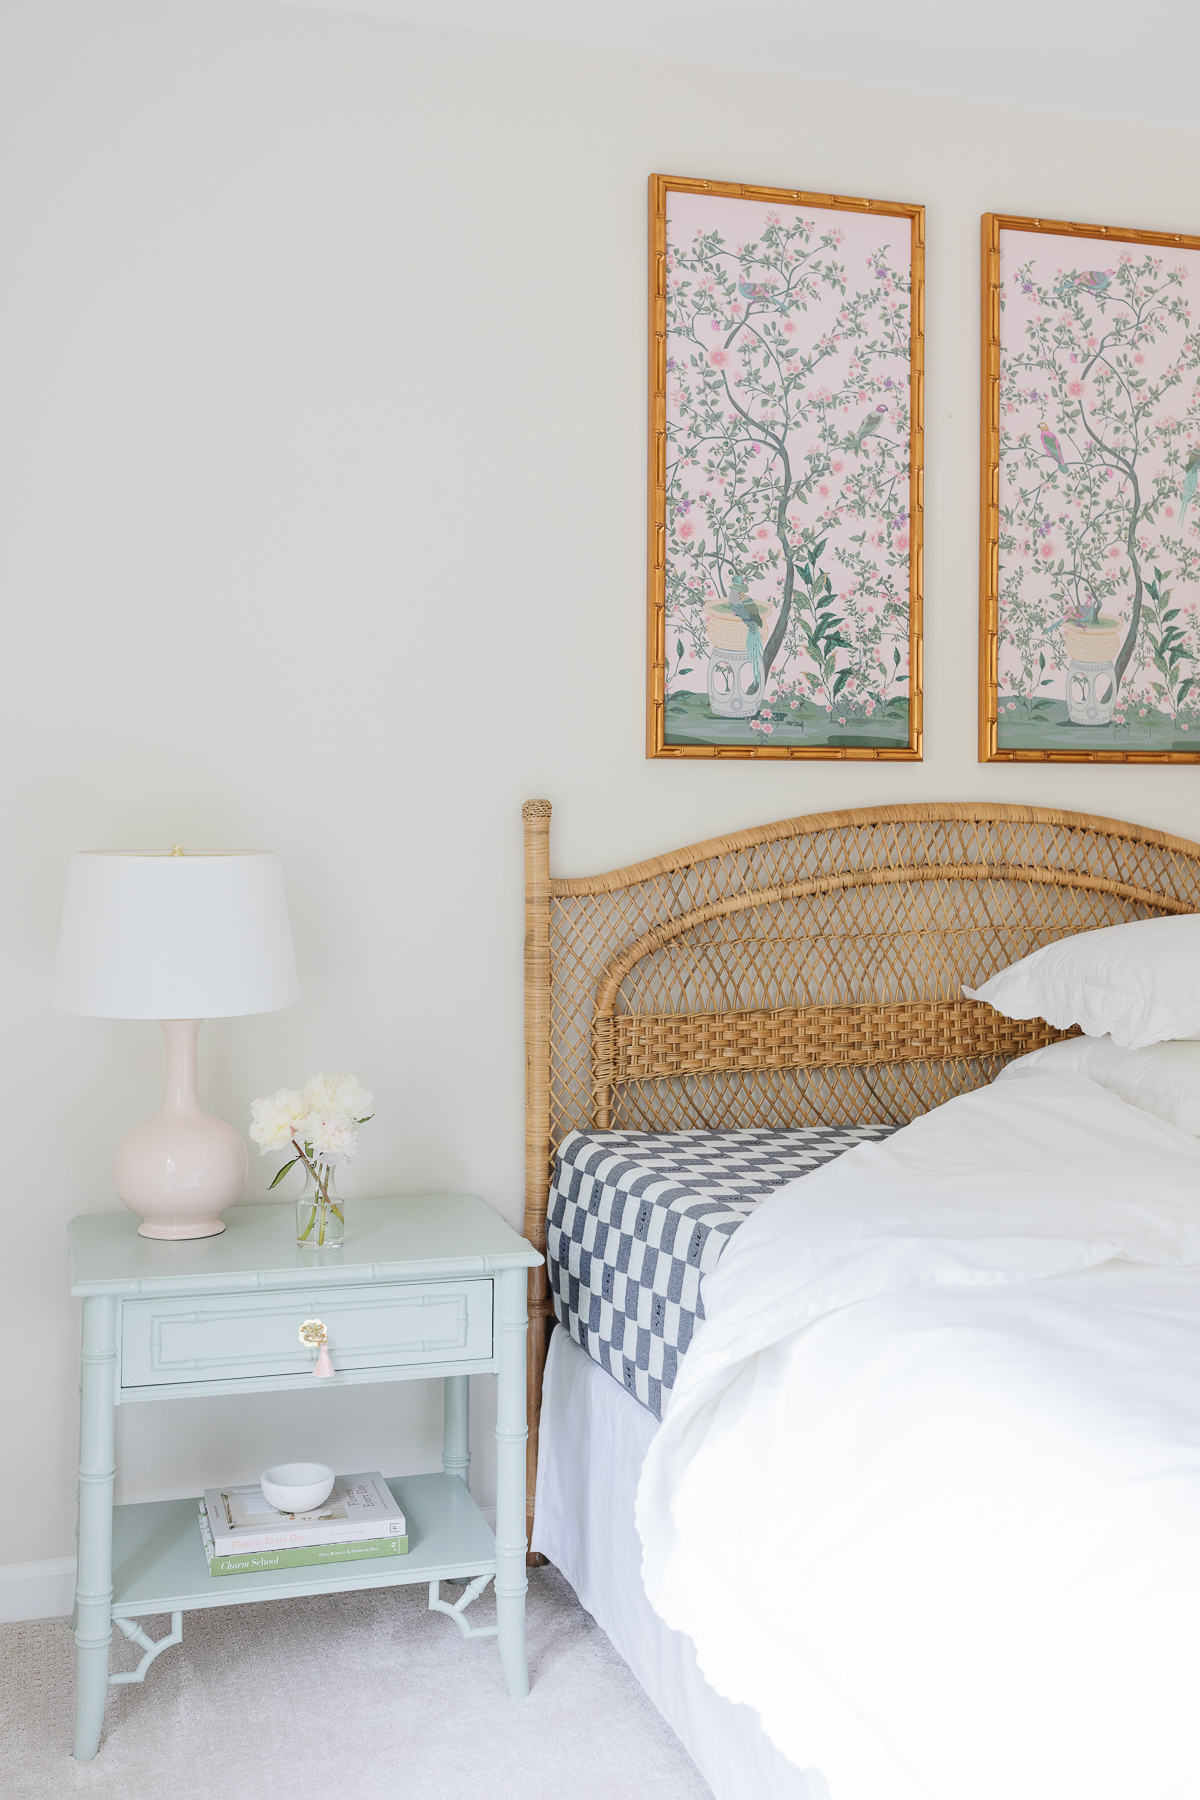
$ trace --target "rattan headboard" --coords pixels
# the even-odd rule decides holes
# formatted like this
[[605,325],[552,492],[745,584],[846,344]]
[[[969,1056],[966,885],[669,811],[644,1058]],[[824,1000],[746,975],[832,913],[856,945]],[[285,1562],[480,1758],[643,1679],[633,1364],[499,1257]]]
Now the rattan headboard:
[[[524,807],[526,873],[526,1237],[544,1250],[548,1181],[555,1148],[572,1128],[687,1129],[908,1120],[954,1095],[990,1081],[1004,1061],[1061,1035],[1040,1021],[1011,1022],[960,992],[1043,944],[1067,934],[1157,914],[1200,911],[1200,845],[1120,821],[1029,807],[956,803],[885,807],[803,817],[736,833],[593,878],[553,879],[549,871],[550,802],[532,799]],[[544,1269],[530,1274],[530,1496],[533,1492],[541,1379],[551,1311]]]

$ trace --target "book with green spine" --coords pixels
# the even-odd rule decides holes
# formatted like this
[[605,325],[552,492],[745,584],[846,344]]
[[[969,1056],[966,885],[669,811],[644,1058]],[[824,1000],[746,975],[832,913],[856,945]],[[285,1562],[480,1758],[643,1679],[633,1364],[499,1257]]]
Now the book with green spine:
[[202,1503],[199,1515],[200,1530],[211,1577],[255,1573],[276,1569],[359,1561],[407,1554],[409,1547],[408,1535],[384,1537],[358,1541],[303,1545],[266,1550],[216,1555],[206,1513]]

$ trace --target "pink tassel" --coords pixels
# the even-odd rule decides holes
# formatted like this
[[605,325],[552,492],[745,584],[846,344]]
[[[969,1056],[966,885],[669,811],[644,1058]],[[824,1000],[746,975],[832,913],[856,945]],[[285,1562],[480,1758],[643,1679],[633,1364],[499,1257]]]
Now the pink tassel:
[[318,1378],[326,1378],[332,1376],[334,1369],[326,1348],[322,1346],[318,1359],[313,1371],[314,1376]]

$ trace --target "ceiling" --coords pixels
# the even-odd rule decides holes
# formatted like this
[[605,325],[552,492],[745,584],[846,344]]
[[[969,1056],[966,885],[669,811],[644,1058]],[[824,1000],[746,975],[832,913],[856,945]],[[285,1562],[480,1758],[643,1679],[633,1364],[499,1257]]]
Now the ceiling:
[[[856,0],[855,4],[804,5],[793,0],[381,0],[284,0],[421,22],[678,59],[1071,114],[1098,122],[1148,124],[1200,131],[1200,8],[1191,0],[1093,0],[1089,6],[1064,0],[905,0]],[[1087,155],[1086,130],[1105,126],[1081,127],[1080,155]]]

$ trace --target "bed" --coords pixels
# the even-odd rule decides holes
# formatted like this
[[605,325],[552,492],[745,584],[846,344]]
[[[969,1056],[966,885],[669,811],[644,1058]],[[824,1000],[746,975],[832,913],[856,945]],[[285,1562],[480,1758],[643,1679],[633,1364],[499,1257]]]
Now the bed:
[[[801,818],[734,834],[594,878],[552,878],[549,869],[549,802],[526,803],[527,1235],[552,1258],[531,1276],[529,1501],[532,1550],[561,1567],[687,1745],[715,1792],[821,1800],[824,1778],[783,1757],[763,1732],[755,1706],[730,1702],[707,1686],[687,1631],[672,1630],[645,1597],[633,1493],[717,1266],[733,1265],[727,1247],[764,1193],[799,1176],[817,1193],[837,1158],[894,1157],[908,1134],[892,1135],[946,1100],[986,1088],[1011,1060],[1065,1036],[1040,1020],[1011,1021],[961,991],[1054,939],[1109,925],[1200,910],[1200,846],[1123,822],[1034,808],[954,804],[883,808]],[[543,1416],[548,1455],[538,1480]]]

